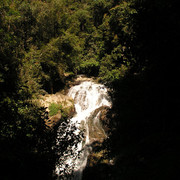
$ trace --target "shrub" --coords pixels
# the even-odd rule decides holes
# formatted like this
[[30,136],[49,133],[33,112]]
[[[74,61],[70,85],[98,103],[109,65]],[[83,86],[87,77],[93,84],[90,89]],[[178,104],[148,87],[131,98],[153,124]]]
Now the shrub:
[[49,114],[51,116],[56,115],[58,112],[59,110],[61,113],[62,109],[62,105],[60,104],[52,103],[49,107],[49,111],[50,109]]

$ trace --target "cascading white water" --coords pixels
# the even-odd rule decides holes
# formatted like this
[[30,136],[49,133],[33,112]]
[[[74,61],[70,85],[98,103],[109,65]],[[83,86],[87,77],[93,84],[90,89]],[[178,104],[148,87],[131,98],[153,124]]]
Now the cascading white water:
[[[99,134],[105,135],[104,131],[100,125],[99,118],[100,112],[95,112],[99,109],[104,106],[111,107],[111,102],[107,92],[107,88],[104,85],[95,83],[91,81],[85,81],[80,84],[75,86],[70,89],[68,95],[74,99],[76,114],[74,117],[69,120],[69,125],[65,124],[60,126],[58,131],[57,146],[63,138],[67,136],[67,132],[73,131],[73,127],[76,127],[74,131],[74,135],[79,135],[81,131],[80,132],[80,128],[85,130],[84,135],[86,137],[79,142],[73,145],[67,146],[67,149],[60,158],[58,163],[57,163],[55,172],[59,176],[61,172],[73,173],[73,177],[69,178],[75,180],[81,180],[82,176],[82,172],[86,165],[88,156],[91,148],[90,145],[93,141],[94,137],[93,132],[99,130]],[[64,126],[64,134],[60,133],[60,132]],[[69,168],[67,172],[65,168]],[[67,177],[63,179],[68,179]],[[68,138],[71,139],[71,136]]]

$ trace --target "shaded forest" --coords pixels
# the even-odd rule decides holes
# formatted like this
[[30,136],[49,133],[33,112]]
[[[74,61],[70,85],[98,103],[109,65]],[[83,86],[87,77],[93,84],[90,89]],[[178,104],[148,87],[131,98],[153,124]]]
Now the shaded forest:
[[179,161],[179,115],[178,111],[179,95],[178,61],[180,24],[177,0],[68,0],[8,0],[0,2],[0,125],[1,145],[0,150],[1,172],[0,179],[53,179],[52,174],[56,157],[52,148],[55,142],[54,133],[46,128],[44,121],[47,117],[46,110],[34,104],[33,100],[47,93],[54,93],[64,88],[68,79],[80,74],[98,77],[100,81],[112,89],[111,95],[114,105],[109,113],[110,124],[109,137],[105,145],[108,151],[106,155],[110,158],[115,159],[115,163],[110,167],[99,163],[84,174],[84,179],[107,179],[135,180],[178,179]]

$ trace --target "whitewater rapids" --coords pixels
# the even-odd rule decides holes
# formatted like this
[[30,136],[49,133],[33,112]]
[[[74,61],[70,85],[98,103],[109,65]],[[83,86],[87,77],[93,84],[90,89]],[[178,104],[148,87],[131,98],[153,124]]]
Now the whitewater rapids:
[[[100,125],[99,119],[100,113],[100,108],[105,106],[107,107],[111,107],[111,101],[108,95],[108,90],[104,85],[100,84],[90,81],[84,81],[78,85],[71,87],[68,94],[74,101],[76,113],[73,118],[68,121],[69,123],[64,124],[65,128],[64,129],[65,133],[59,133],[63,131],[61,124],[57,133],[57,145],[60,144],[61,139],[67,135],[67,131],[71,131],[75,126],[74,135],[79,135],[82,131],[83,128],[84,132],[84,138],[81,139],[80,142],[75,142],[74,145],[68,145],[67,149],[59,159],[56,165],[55,173],[62,179],[81,180],[83,171],[86,166],[88,156],[91,149],[90,145],[93,140],[92,129],[95,129],[95,131],[99,131],[98,133],[102,136],[106,136],[104,131]],[[68,178],[69,177],[63,177],[63,173],[70,174],[72,175]]]

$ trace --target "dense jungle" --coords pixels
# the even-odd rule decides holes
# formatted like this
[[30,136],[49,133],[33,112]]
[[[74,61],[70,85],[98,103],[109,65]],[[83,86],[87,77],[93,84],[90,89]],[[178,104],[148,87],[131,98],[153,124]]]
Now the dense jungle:
[[[17,179],[29,180],[36,179],[57,179],[53,175],[54,165],[57,158],[55,151],[56,127],[52,130],[48,128],[44,122],[48,118],[46,108],[40,106],[35,102],[41,95],[52,94],[68,88],[67,83],[82,73],[87,77],[96,77],[100,83],[104,84],[111,89],[110,94],[112,101],[112,106],[107,115],[108,137],[103,143],[102,148],[107,149],[102,157],[114,160],[112,165],[103,163],[99,160],[93,166],[85,168],[83,179],[124,180],[177,180],[179,176],[180,150],[178,145],[180,140],[179,129],[180,122],[179,115],[179,68],[178,64],[179,56],[179,42],[180,30],[179,9],[178,0],[45,0],[0,0],[0,137],[0,156],[1,168],[0,179],[4,180]],[[64,145],[58,149],[63,152]],[[66,113],[63,118],[67,119]]]

